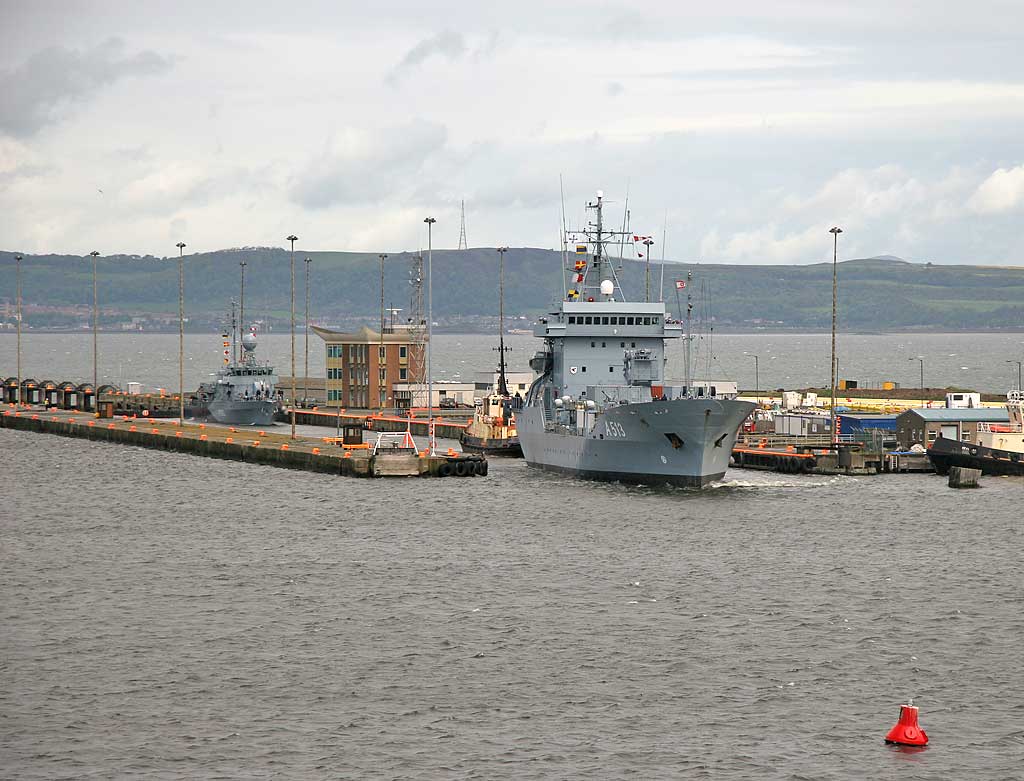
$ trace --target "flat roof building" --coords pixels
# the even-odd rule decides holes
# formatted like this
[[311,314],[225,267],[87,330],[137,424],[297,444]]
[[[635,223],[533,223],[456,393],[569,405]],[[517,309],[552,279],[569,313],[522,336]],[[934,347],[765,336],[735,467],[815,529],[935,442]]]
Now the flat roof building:
[[368,409],[385,409],[413,405],[416,400],[396,399],[394,388],[396,384],[415,384],[425,382],[425,346],[408,326],[385,327],[383,334],[365,326],[354,332],[341,332],[313,326],[312,330],[324,340],[326,353],[326,379],[327,405]]

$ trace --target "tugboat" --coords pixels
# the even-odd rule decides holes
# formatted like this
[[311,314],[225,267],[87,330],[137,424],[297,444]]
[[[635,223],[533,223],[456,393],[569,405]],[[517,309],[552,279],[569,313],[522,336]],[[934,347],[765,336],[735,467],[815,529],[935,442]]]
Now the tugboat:
[[1024,391],[1012,390],[1007,395],[1008,425],[979,423],[976,443],[960,441],[939,436],[928,448],[927,453],[936,473],[947,475],[951,466],[966,467],[981,470],[982,474],[1024,476]]
[[522,406],[522,399],[519,395],[512,397],[507,388],[505,355],[508,349],[504,346],[503,293],[503,259],[506,248],[499,248],[499,345],[497,349],[499,356],[497,393],[488,395],[475,410],[471,423],[461,434],[460,441],[463,450],[502,456],[519,457],[523,454],[516,428],[516,413]]
[[[652,485],[665,484],[701,488],[724,476],[740,425],[757,405],[736,399],[735,383],[691,382],[690,338],[691,298],[687,290],[685,382],[671,385],[665,378],[667,340],[682,337],[682,324],[669,319],[663,302],[629,302],[622,294],[605,247],[625,234],[605,230],[602,217],[603,193],[598,191],[596,201],[586,205],[596,218],[588,224],[575,248],[574,281],[555,310],[537,321],[533,334],[544,340],[544,348],[531,359],[531,367],[540,375],[532,384],[516,423],[525,459],[532,466],[588,479]],[[677,279],[677,289],[685,289],[688,282]]]

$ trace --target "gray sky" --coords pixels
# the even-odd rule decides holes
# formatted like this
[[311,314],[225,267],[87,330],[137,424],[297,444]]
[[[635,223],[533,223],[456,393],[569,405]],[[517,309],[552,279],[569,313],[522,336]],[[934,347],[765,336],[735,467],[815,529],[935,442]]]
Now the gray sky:
[[730,2],[358,2],[0,2],[5,44],[0,50],[0,248],[30,252],[172,253],[180,240],[193,252],[248,245],[282,245],[292,231],[306,250],[401,250],[425,245],[424,215],[434,215],[437,246],[457,245],[460,199],[465,199],[470,244],[557,247],[560,216],[559,173],[564,177],[568,219],[577,225],[594,190],[604,189],[613,221],[619,223],[628,185],[633,231],[660,237],[667,220],[667,257],[708,262],[805,263],[831,258],[831,225],[842,225],[841,256],[891,255],[943,263],[1024,264],[1024,133],[1024,6],[1019,1],[810,3],[737,0]]

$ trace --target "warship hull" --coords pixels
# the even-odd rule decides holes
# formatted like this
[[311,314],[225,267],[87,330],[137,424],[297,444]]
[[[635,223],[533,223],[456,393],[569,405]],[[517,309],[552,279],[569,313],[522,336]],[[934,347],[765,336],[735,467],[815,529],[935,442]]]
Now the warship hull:
[[607,409],[599,415],[591,429],[583,432],[545,422],[541,406],[529,406],[520,412],[518,431],[525,458],[529,465],[586,479],[650,485],[664,484],[693,488],[701,488],[723,477],[741,424],[755,407],[755,403],[728,399],[687,398],[625,405]]
[[273,423],[278,406],[277,401],[265,400],[229,400],[223,401],[215,400],[209,403],[209,415],[218,422],[226,424],[243,425],[267,425]]

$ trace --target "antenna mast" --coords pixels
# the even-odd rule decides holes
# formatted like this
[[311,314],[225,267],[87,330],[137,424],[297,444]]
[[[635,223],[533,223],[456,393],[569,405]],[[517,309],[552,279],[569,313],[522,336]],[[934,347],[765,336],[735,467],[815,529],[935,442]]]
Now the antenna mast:
[[[410,306],[408,319],[410,343],[409,368],[410,383],[421,386],[425,381],[424,369],[425,365],[425,345],[426,323],[424,312],[423,279],[424,269],[424,260],[421,253],[412,256],[412,262],[410,268]],[[410,399],[411,407],[419,406],[415,391]]]
[[466,232],[465,203],[463,199],[461,202],[461,225],[458,246],[459,251],[468,249],[468,242]]

